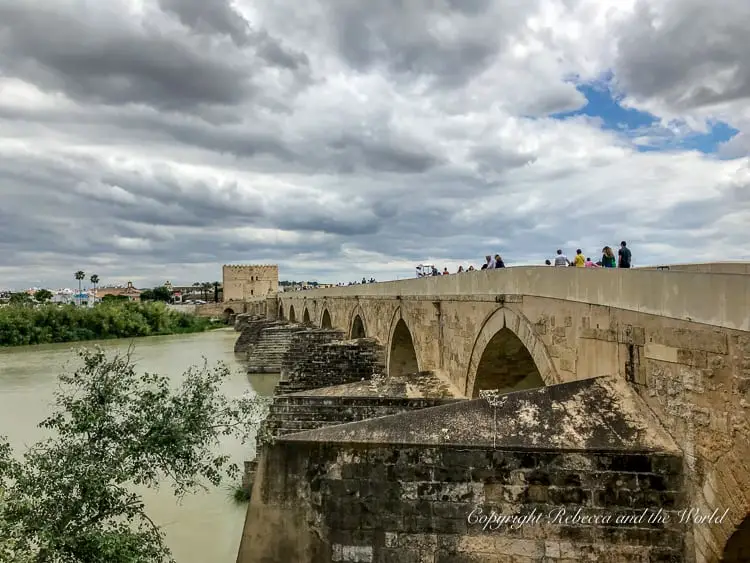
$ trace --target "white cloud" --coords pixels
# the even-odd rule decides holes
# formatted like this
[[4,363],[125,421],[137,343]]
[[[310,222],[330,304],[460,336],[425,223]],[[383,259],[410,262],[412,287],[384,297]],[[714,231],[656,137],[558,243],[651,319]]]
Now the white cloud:
[[[439,266],[478,265],[486,253],[500,252],[508,263],[541,262],[558,247],[594,254],[604,245],[628,239],[638,263],[738,258],[750,213],[748,154],[750,147],[750,43],[745,34],[749,8],[745,0],[723,0],[708,12],[699,0],[606,1],[584,0],[424,0],[359,3],[335,0],[217,3],[210,12],[197,0],[156,0],[94,4],[73,0],[51,4],[27,0],[0,0],[0,128],[0,285],[29,285],[33,279],[61,286],[80,268],[97,272],[103,280],[189,283],[219,278],[221,264],[232,262],[279,262],[283,277],[338,281],[353,278],[411,276],[414,264],[429,259]],[[596,118],[552,119],[548,113],[575,110],[587,102],[571,81],[597,80],[610,74],[628,106],[653,112],[662,122],[640,130],[605,130]],[[638,146],[670,147],[718,118],[743,132],[720,149],[721,159],[687,151],[638,152]]]

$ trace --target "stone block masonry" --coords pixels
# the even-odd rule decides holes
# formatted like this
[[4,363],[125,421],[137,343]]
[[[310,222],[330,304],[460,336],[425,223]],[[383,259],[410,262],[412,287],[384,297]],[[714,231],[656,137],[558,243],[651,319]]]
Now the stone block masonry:
[[[417,397],[389,396],[306,395],[305,392],[275,397],[268,416],[263,422],[257,435],[256,452],[261,452],[268,441],[289,434],[359,421],[427,408],[459,400],[445,397]],[[245,462],[245,469],[243,479],[243,486],[251,490],[258,464],[258,458]]]
[[[250,505],[238,563],[294,561],[298,562],[447,563],[568,563],[608,561],[628,563],[683,563],[686,528],[678,513],[687,506],[682,454],[672,439],[656,426],[637,395],[618,377],[590,379],[498,396],[492,404],[483,399],[453,401],[448,404],[279,436],[258,461],[258,477]],[[313,394],[326,397],[321,389]]]
[[[264,459],[267,478],[262,497],[273,497],[275,506],[293,506],[307,515],[309,529],[293,531],[320,538],[315,548],[297,552],[294,561],[316,563],[340,562],[415,563],[430,561],[441,563],[515,563],[609,561],[624,563],[682,563],[684,529],[675,512],[682,507],[682,462],[677,456],[640,453],[512,451],[487,448],[366,446],[291,443],[281,440]],[[524,526],[486,524],[486,517],[492,514],[529,518]],[[649,522],[643,510],[661,506],[671,520]],[[249,558],[242,561],[281,561],[276,559]]]
[[282,321],[270,321],[263,318],[249,320],[243,319],[240,327],[241,333],[235,344],[235,353],[246,353],[246,365],[248,373],[280,373],[282,361],[289,348],[295,334],[309,330],[304,327],[287,323]]
[[275,397],[265,424],[269,437],[277,437],[298,432],[386,416],[461,401],[452,395],[451,389],[432,373],[419,373],[401,377],[378,377],[370,380],[300,392]]
[[282,380],[279,384],[275,394],[282,394],[302,391],[372,379],[372,375],[384,372],[384,354],[382,346],[374,339],[361,339],[349,341],[342,341],[343,335],[340,331],[324,329],[312,329],[295,334],[282,363]]

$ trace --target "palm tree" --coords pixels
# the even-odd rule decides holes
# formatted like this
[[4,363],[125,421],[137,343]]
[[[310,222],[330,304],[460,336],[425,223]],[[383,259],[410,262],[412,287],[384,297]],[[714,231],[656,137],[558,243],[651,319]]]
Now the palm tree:
[[94,303],[96,303],[96,294],[97,286],[100,280],[99,281],[99,276],[95,274],[93,274],[90,278],[90,282],[93,284],[94,288]]
[[79,306],[80,304],[81,285],[81,281],[85,279],[85,272],[80,270],[75,273],[75,279],[78,280],[78,293],[77,298]]
[[214,302],[218,302],[219,300],[219,287],[220,283],[216,280],[213,284],[214,290]]
[[203,282],[201,288],[202,286],[204,300],[207,301],[209,300],[208,295],[209,292],[212,288],[212,284],[209,282]]

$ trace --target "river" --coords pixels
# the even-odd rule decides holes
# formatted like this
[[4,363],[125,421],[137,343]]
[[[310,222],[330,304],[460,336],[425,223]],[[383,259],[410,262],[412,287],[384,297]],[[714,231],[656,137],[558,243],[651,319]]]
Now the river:
[[[59,374],[69,362],[76,360],[74,350],[78,347],[98,344],[107,350],[125,352],[132,343],[138,369],[168,376],[176,380],[192,365],[202,365],[204,355],[210,366],[221,360],[230,366],[232,373],[225,386],[226,394],[238,397],[251,388],[261,395],[271,395],[278,379],[276,375],[247,375],[239,359],[234,356],[233,347],[238,334],[231,329],[221,329],[204,333],[79,343],[54,344],[26,347],[0,348],[0,435],[6,435],[15,449],[19,451],[46,436],[37,424],[50,413]],[[178,563],[235,563],[247,505],[237,505],[231,497],[231,483],[185,497],[179,504],[167,486],[157,491],[146,490],[144,496],[149,516],[165,530],[166,540]],[[241,468],[243,460],[253,458],[254,443],[243,445],[236,441],[225,441],[222,447]]]

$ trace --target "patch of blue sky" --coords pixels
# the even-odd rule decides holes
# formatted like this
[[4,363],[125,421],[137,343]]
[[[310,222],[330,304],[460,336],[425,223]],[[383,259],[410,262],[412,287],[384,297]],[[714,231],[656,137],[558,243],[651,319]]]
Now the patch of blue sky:
[[707,122],[707,131],[696,131],[686,127],[684,123],[676,121],[665,124],[656,115],[636,109],[624,107],[621,103],[623,97],[617,94],[611,86],[612,77],[607,75],[604,79],[586,83],[577,83],[576,88],[587,98],[587,103],[577,110],[557,113],[550,116],[555,119],[563,120],[580,116],[587,116],[598,120],[603,129],[617,132],[629,140],[638,151],[659,151],[694,150],[713,155],[720,146],[737,134],[738,130],[721,121]]

